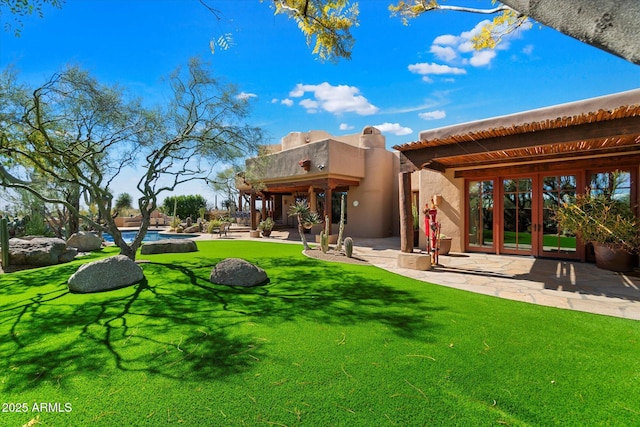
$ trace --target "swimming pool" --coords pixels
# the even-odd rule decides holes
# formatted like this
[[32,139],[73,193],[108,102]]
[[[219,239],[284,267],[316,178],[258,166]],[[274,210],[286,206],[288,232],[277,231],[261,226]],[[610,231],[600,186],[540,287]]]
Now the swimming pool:
[[[156,230],[148,230],[142,242],[149,242],[156,241],[164,239],[184,239],[197,237],[199,235],[191,234],[186,234],[164,233],[160,231]],[[122,231],[121,233],[123,238],[125,242],[132,242],[138,232],[134,230],[132,231]],[[109,243],[113,243],[113,237],[108,233],[103,233],[103,237],[104,241]]]

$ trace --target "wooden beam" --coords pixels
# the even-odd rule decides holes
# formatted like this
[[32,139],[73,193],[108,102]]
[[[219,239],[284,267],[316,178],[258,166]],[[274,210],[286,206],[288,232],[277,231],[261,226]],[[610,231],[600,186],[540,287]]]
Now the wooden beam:
[[413,252],[413,248],[414,244],[413,239],[413,228],[412,205],[411,173],[399,173],[399,193],[400,229],[400,252],[409,253]]
[[593,169],[608,168],[613,166],[618,167],[636,167],[640,162],[640,152],[633,155],[591,158],[586,158],[567,161],[538,163],[531,163],[519,165],[485,168],[474,169],[455,171],[454,178],[480,178],[490,176],[515,175],[526,173],[539,173],[561,171],[571,169]]
[[494,137],[473,141],[467,141],[404,151],[403,154],[416,166],[428,165],[431,161],[444,158],[509,150],[536,147],[557,144],[563,144],[593,139],[623,137],[640,134],[640,116],[635,116],[614,120],[576,125],[566,128],[550,129],[513,135]]

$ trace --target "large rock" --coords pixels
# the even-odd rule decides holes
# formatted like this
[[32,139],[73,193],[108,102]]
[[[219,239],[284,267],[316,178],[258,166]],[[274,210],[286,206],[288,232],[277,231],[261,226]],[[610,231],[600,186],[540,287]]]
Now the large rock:
[[48,266],[73,260],[77,254],[76,248],[69,248],[64,240],[57,238],[33,237],[29,240],[14,238],[9,240],[9,264],[14,265]]
[[128,257],[123,255],[118,255],[82,265],[68,280],[68,287],[71,292],[84,293],[100,292],[125,287],[140,282],[144,277],[141,267]]
[[142,245],[141,250],[141,254],[150,254],[173,253],[179,253],[194,252],[198,250],[195,241],[188,239],[166,239],[153,242],[147,242]]
[[67,241],[67,246],[75,248],[79,251],[84,252],[88,252],[97,250],[101,249],[102,243],[102,239],[96,235],[92,233],[86,232],[80,231],[82,232],[74,233]]
[[268,283],[269,279],[265,271],[261,268],[243,259],[235,258],[227,258],[218,263],[211,272],[210,279],[211,283],[234,286],[247,287],[262,285]]

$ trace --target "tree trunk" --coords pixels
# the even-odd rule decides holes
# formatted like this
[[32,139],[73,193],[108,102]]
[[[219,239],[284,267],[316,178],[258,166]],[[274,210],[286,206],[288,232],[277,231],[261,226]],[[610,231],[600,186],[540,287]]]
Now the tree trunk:
[[626,59],[636,64],[640,64],[640,32],[637,27],[640,20],[640,2],[636,0],[600,0],[596,2],[589,0],[502,0],[500,1],[513,9],[563,33],[584,42]]
[[400,189],[399,193],[400,201],[400,236],[401,238],[400,247],[401,252],[408,253],[413,252],[413,224],[411,192],[411,173],[400,173],[399,181]]
[[298,226],[298,230],[305,250],[309,250],[310,249],[308,245],[307,241],[304,235],[304,232],[303,219],[301,214],[297,214]]

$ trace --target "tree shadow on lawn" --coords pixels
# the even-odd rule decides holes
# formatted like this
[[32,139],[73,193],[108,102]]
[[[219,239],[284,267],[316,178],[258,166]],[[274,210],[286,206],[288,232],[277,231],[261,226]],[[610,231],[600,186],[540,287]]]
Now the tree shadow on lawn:
[[[138,372],[186,381],[217,380],[249,369],[259,360],[268,357],[265,343],[248,333],[244,326],[253,322],[275,324],[308,320],[334,325],[381,323],[400,336],[429,341],[436,325],[428,319],[430,314],[443,308],[429,305],[423,300],[374,278],[372,271],[341,269],[308,259],[265,258],[258,261],[271,277],[270,285],[253,288],[235,288],[209,283],[209,273],[218,260],[193,257],[186,262],[174,263],[150,262],[143,265],[146,277],[151,278],[132,287],[96,294],[70,294],[64,284],[52,284],[46,269],[21,274],[9,288],[14,293],[21,287],[25,297],[0,310],[0,343],[2,388],[8,392],[27,390],[43,382],[59,387],[66,387],[65,379],[77,376],[117,376],[119,371]],[[34,285],[44,287],[31,295],[23,290]]]

